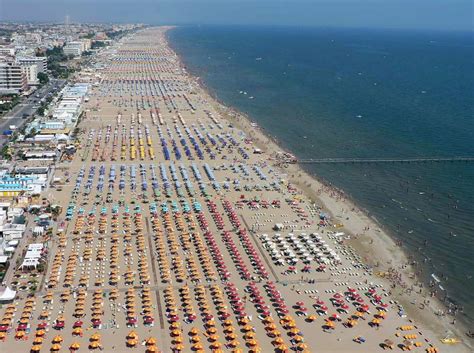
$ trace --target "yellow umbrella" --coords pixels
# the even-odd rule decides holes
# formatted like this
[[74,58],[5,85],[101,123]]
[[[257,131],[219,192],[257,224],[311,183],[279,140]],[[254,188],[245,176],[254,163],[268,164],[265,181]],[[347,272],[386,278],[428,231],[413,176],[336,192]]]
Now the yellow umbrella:
[[33,345],[31,349],[31,351],[35,352],[39,352],[41,350],[42,346],[40,345]]

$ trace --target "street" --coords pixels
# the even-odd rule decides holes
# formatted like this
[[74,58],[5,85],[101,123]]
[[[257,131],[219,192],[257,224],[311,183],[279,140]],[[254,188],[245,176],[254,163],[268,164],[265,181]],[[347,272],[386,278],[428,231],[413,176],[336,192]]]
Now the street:
[[[53,79],[47,84],[39,89],[30,96],[26,98],[9,112],[4,117],[0,119],[0,131],[9,130],[9,125],[15,125],[17,129],[22,127],[27,117],[29,117],[36,112],[40,105],[41,100],[46,98],[49,94],[61,89],[65,84],[67,80],[55,80]],[[2,145],[8,140],[8,136],[4,136],[2,134],[0,142]]]

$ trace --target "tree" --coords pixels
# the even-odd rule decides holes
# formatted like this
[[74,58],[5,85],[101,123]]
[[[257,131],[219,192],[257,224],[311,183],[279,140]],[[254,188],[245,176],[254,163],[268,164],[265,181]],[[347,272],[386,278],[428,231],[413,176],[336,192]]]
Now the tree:
[[41,116],[44,116],[45,112],[45,108],[44,106],[40,106],[37,111],[37,114]]
[[37,77],[41,85],[43,85],[49,82],[49,78],[48,75],[42,72],[39,72],[37,75]]

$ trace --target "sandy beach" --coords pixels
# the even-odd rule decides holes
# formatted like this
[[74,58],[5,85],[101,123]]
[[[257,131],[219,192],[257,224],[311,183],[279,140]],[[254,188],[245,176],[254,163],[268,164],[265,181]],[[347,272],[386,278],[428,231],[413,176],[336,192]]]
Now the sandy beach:
[[[388,349],[421,352],[470,352],[473,348],[464,336],[465,328],[452,324],[452,317],[436,315],[444,308],[418,280],[407,256],[382,228],[339,191],[310,176],[296,164],[281,163],[282,149],[247,117],[219,103],[185,69],[166,41],[167,27],[146,29],[123,39],[96,59],[106,67],[97,73],[101,78],[92,86],[81,122],[78,149],[73,159],[57,166],[55,174],[69,181],[59,190],[50,189],[47,194],[64,209],[50,239],[47,270],[36,295],[21,294],[21,299],[0,309],[0,319],[6,327],[0,343],[0,351],[10,352],[86,352],[100,350],[107,352],[378,352]],[[457,337],[461,343],[449,345],[440,342],[445,337]]]

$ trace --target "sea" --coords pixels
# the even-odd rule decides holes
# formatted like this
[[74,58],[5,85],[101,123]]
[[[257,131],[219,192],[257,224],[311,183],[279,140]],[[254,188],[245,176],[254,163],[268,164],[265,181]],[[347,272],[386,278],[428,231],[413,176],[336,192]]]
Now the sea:
[[[170,44],[181,57],[189,72],[198,77],[211,93],[222,102],[246,114],[284,147],[301,159],[318,158],[393,158],[474,156],[474,47],[473,32],[454,32],[409,30],[241,26],[184,26],[175,28],[168,33]],[[304,164],[306,170],[342,190],[381,224],[390,235],[401,242],[406,252],[420,264],[421,276],[427,284],[433,281],[432,273],[440,280],[442,298],[461,309],[458,318],[470,324],[474,321],[474,163],[457,162],[412,164]]]

